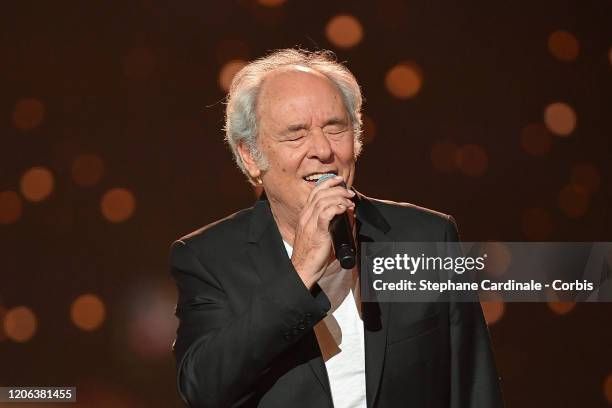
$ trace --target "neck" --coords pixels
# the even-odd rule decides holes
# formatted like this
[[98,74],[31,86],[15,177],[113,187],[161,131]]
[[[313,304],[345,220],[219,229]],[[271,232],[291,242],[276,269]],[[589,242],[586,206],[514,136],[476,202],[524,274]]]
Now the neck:
[[274,219],[284,241],[288,243],[293,247],[298,217],[291,214],[291,213],[287,207],[270,199],[269,200],[270,206],[272,213]]

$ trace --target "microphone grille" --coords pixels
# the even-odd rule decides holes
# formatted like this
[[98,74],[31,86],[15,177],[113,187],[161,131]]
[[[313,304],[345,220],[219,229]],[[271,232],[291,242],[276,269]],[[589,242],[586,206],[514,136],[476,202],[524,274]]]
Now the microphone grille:
[[[336,174],[330,173],[325,173],[317,180],[316,184],[317,186],[327,180],[336,176]],[[344,184],[343,182],[342,184]]]

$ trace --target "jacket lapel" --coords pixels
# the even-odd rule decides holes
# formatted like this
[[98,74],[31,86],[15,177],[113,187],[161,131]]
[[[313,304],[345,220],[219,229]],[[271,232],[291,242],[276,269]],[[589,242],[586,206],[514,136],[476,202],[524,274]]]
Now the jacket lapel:
[[[249,255],[262,282],[267,282],[274,279],[280,271],[287,270],[277,266],[290,261],[285,250],[281,235],[274,220],[267,199],[264,194],[255,204],[248,234],[249,244]],[[364,325],[364,331],[367,407],[373,407],[379,388],[386,350],[386,345],[389,311],[389,303],[383,302],[362,302],[362,314]],[[390,240],[386,235],[391,228],[380,212],[368,198],[357,192],[355,197],[356,209],[358,245],[358,253],[360,253],[360,244],[367,242],[384,242]],[[317,353],[317,357],[310,359],[308,365],[327,394],[331,396],[328,376],[314,332],[310,332],[310,340]]]
[[[378,393],[386,351],[389,310],[390,303],[386,302],[362,302],[362,314],[364,326],[366,385],[367,407],[373,407]],[[369,242],[384,242],[390,240],[386,235],[391,228],[380,212],[368,198],[358,193],[356,197],[356,216],[358,224],[358,231],[359,253],[361,253],[361,244]],[[363,283],[363,274],[360,279]]]
[[[284,246],[282,237],[274,220],[267,198],[263,195],[255,205],[249,231],[249,255],[262,282],[268,282],[275,279],[278,273],[287,269],[278,266],[290,261]],[[329,396],[331,402],[331,393],[327,373],[314,331],[311,331],[307,336],[315,357],[309,359],[308,365],[322,387]],[[324,295],[317,286],[312,292],[317,296]]]

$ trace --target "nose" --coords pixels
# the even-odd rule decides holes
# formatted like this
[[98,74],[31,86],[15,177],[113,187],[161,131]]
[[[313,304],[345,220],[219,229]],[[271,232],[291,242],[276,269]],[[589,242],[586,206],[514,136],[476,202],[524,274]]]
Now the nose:
[[322,162],[328,162],[333,160],[333,152],[331,144],[329,140],[323,131],[320,127],[313,127],[311,130],[310,140],[310,144],[308,152],[308,158],[317,159]]

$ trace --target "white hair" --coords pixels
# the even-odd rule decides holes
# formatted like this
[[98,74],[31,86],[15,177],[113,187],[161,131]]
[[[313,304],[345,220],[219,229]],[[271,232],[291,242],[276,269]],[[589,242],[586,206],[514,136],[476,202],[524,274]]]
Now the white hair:
[[258,167],[264,172],[269,167],[266,158],[257,146],[258,123],[257,118],[257,101],[265,75],[281,67],[300,66],[306,67],[326,76],[337,88],[341,94],[353,129],[355,158],[361,153],[362,145],[361,132],[362,122],[361,113],[362,99],[361,90],[353,74],[341,63],[337,62],[334,54],[330,51],[318,51],[314,52],[290,48],[277,50],[264,57],[260,58],[249,63],[238,72],[233,79],[228,94],[225,121],[225,139],[231,149],[237,165],[246,176],[252,184],[253,182],[238,152],[238,145],[243,142],[253,157]]

